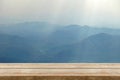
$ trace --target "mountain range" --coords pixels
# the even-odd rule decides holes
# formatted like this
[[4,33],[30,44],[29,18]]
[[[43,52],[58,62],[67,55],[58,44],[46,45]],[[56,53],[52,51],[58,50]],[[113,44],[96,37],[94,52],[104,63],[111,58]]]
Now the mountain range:
[[33,63],[31,62],[38,63],[65,63],[74,62],[72,63],[81,62],[100,62],[104,63],[113,62],[120,62],[120,29],[104,28],[99,28],[88,26],[72,25],[68,25],[64,26],[53,24],[42,22],[27,22],[23,23],[14,24],[6,25],[0,25],[0,62],[3,63]]

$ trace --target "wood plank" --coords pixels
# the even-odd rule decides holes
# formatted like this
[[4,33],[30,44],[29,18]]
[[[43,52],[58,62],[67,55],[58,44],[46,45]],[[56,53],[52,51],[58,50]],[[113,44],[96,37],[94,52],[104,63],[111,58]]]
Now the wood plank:
[[16,63],[12,64],[14,63],[10,64],[0,64],[0,76],[120,76],[120,64],[96,64],[98,63],[91,64],[83,63],[85,64],[71,63],[62,63],[58,64],[60,63],[42,64],[28,64],[30,63],[24,64],[26,63],[22,64],[22,63],[20,64]]
[[53,77],[49,76],[45,77],[47,76],[20,76],[22,77],[17,76],[13,77],[10,76],[6,77],[0,77],[0,80],[120,80],[120,77],[108,76],[103,77],[105,76],[100,77],[102,76],[95,76],[97,77],[93,76],[78,76],[72,77],[74,76],[70,77],[72,76],[59,76],[61,77],[57,76],[51,76]]
[[39,68],[43,68],[41,69],[45,68],[49,68],[52,69],[50,68],[56,69],[54,68],[61,69],[66,69],[64,68],[69,69],[71,69],[76,68],[74,69],[84,68],[82,69],[87,68],[91,68],[89,69],[94,68],[94,69],[96,68],[103,69],[101,68],[105,69],[105,68],[109,69],[107,68],[112,69],[120,69],[120,64],[118,63],[111,63],[113,64],[105,63],[6,63],[8,64],[4,63],[1,63],[0,65],[0,69],[4,68],[2,69],[9,68],[16,68],[14,69],[18,68],[23,69],[21,68],[25,69],[28,68],[26,69],[30,68],[28,69],[32,68],[32,69],[36,68],[34,69]]

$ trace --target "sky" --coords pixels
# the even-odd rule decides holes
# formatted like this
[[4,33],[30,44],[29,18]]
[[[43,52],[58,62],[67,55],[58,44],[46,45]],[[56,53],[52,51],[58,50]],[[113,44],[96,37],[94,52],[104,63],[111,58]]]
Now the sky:
[[13,23],[32,21],[47,22],[57,24],[72,24],[85,25],[97,27],[105,27],[120,28],[120,0],[0,0],[0,24],[4,24]]

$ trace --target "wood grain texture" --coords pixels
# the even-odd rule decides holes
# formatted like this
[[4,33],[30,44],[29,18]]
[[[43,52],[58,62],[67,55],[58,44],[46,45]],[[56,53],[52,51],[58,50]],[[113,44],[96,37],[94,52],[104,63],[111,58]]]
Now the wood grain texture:
[[20,76],[22,77],[18,76],[14,77],[8,76],[10,77],[0,77],[0,80],[120,80],[120,77],[107,76],[103,77],[105,76],[95,76],[97,77],[93,76],[77,76],[75,77],[71,76],[73,77],[69,76],[70,77],[66,76],[51,76],[53,77],[49,76],[41,76],[43,77],[39,76],[40,77],[36,76],[38,77],[34,76]]
[[85,64],[71,63],[61,63],[57,64],[59,63],[43,64],[33,64],[25,63],[27,64],[23,63],[25,64],[20,63],[22,64],[14,63],[15,64],[11,63],[13,64],[0,64],[0,76],[120,76],[120,64],[96,64],[98,63],[91,64],[83,63]]

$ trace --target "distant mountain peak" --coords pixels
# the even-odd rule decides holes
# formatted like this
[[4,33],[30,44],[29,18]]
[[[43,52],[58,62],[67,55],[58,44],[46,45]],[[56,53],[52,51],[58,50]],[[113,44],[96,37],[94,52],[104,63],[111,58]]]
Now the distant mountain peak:
[[97,34],[90,36],[82,41],[85,43],[86,43],[86,41],[91,43],[92,42],[107,41],[110,40],[114,37],[112,35],[105,33],[101,33]]
[[64,30],[77,30],[81,29],[82,26],[78,25],[67,25],[69,26],[65,26],[65,27],[61,29]]
[[105,37],[112,36],[112,35],[105,33],[100,33],[98,34],[92,36],[94,36]]

